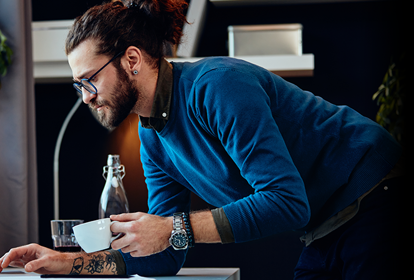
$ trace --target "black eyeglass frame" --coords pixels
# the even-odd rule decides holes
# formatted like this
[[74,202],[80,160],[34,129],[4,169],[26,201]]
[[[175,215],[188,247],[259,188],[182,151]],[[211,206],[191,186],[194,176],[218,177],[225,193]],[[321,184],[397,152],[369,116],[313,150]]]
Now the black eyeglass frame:
[[[94,74],[89,78],[87,79],[81,79],[81,81],[79,82],[75,82],[74,81],[73,86],[81,95],[83,94],[82,89],[82,87],[86,89],[89,93],[93,94],[97,94],[97,89],[93,84],[91,81],[97,74],[113,61],[119,56],[125,52],[123,51],[117,54],[109,61]],[[83,84],[86,83],[88,84]]]

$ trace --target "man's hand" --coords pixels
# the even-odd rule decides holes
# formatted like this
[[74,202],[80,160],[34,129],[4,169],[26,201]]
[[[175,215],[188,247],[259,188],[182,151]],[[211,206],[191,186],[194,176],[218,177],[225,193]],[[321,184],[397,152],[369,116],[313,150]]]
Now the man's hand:
[[31,244],[12,249],[2,257],[0,259],[0,272],[8,266],[24,268],[27,272],[33,272],[41,274],[60,274],[69,275],[87,274],[114,275],[118,274],[117,265],[110,252],[106,251],[102,251],[88,254],[84,253],[63,253],[46,248],[36,244]]
[[71,270],[73,259],[68,258],[68,255],[43,247],[37,244],[31,244],[29,245],[23,246],[11,249],[10,251],[0,258],[0,273],[5,268],[9,266],[24,268],[27,272],[34,272],[42,274],[69,274]]
[[163,217],[139,212],[135,213],[129,213],[117,215],[111,215],[109,219],[119,222],[112,224],[111,228],[112,232],[119,233],[124,233],[123,237],[112,242],[112,249],[116,250],[120,249],[125,253],[129,253],[134,257],[139,257],[146,256],[160,252],[164,250],[170,246],[169,241],[168,241],[172,231],[173,227],[172,217]]

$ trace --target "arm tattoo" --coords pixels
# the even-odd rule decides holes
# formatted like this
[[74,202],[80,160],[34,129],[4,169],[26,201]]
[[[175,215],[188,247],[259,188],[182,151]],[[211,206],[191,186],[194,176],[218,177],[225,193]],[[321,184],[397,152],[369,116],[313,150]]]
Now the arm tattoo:
[[105,268],[112,273],[116,275],[118,274],[117,267],[114,257],[108,252],[104,252],[104,254],[91,255],[87,265],[88,266],[84,267],[84,257],[79,257],[74,259],[72,269],[69,275],[77,275],[81,274],[82,270],[85,269],[88,273],[92,274],[97,273],[103,273]]
[[107,269],[112,272],[112,273],[117,275],[118,274],[117,267],[115,260],[111,253],[107,252],[105,252],[105,263],[106,269]]
[[79,257],[75,259],[74,258],[73,266],[71,272],[70,271],[69,275],[78,275],[80,274],[82,270],[84,265],[84,261],[83,257]]
[[89,261],[89,265],[84,268],[91,274],[98,273],[102,273],[104,268],[104,263],[103,256],[101,255],[93,255]]

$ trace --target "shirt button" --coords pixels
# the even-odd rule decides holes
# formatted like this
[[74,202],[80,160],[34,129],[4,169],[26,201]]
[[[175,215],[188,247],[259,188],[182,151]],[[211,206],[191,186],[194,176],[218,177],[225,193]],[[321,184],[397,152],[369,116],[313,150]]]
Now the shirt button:
[[164,117],[164,119],[167,115],[168,114],[164,112],[163,114],[162,112],[162,117]]

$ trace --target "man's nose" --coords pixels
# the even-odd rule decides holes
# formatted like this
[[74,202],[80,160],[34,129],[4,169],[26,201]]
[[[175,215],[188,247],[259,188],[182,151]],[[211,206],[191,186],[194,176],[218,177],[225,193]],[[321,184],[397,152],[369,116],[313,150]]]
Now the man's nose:
[[83,101],[85,104],[89,104],[93,98],[94,99],[96,96],[96,94],[92,93],[91,93],[84,88],[82,88],[82,97]]

